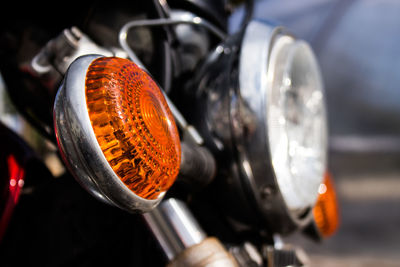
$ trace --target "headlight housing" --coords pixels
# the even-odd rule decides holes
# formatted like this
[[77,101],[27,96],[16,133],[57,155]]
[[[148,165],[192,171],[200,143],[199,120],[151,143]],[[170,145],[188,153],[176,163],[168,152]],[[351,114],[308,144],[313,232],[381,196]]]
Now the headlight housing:
[[327,128],[322,79],[316,59],[309,45],[291,35],[284,28],[255,20],[249,23],[244,32],[230,38],[211,55],[200,72],[196,84],[200,85],[196,93],[196,102],[207,112],[198,115],[198,126],[204,136],[209,140],[208,144],[220,158],[219,166],[224,169],[220,174],[226,178],[219,181],[231,197],[226,197],[223,204],[235,220],[252,223],[275,232],[287,233],[308,223],[312,216],[311,212],[318,195],[318,188],[322,181],[326,167],[327,141]]

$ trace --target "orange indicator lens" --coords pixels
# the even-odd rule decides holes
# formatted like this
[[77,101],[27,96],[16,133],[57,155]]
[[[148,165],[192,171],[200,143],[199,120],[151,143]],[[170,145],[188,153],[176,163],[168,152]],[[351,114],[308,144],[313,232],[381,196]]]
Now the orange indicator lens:
[[161,192],[168,190],[175,180],[178,173],[181,155],[179,135],[171,112],[161,91],[149,75],[132,62],[126,59],[111,57],[103,57],[95,60],[91,63],[86,76],[86,98],[89,115],[96,138],[106,159],[121,181],[138,196],[148,199],[156,199]]
[[339,214],[338,207],[334,185],[331,177],[329,173],[326,172],[324,182],[320,185],[319,192],[319,196],[316,204],[313,210],[313,213],[316,224],[321,234],[324,238],[328,237],[334,234],[338,228],[339,222]]

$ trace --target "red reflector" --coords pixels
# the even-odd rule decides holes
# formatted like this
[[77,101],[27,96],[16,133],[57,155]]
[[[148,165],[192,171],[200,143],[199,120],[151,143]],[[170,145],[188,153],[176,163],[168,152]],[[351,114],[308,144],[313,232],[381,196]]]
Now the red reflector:
[[0,219],[0,240],[2,239],[7,227],[13,211],[15,206],[18,201],[21,189],[24,184],[24,179],[25,171],[18,163],[14,156],[12,154],[7,157],[7,166],[9,175],[8,180],[9,180],[8,191],[6,192],[7,196],[5,199],[6,203],[5,202],[4,209],[2,215]]

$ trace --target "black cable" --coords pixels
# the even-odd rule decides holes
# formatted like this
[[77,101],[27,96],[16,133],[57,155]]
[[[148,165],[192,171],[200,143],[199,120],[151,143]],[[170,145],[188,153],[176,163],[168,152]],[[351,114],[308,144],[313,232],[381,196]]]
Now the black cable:
[[252,19],[254,12],[255,1],[253,0],[249,0],[245,1],[245,14],[242,22],[241,29],[242,30],[246,27],[250,20]]
[[[162,77],[161,86],[168,95],[170,93],[172,81],[172,52],[171,45],[176,38],[174,31],[171,28],[171,26],[164,26],[163,28],[165,32],[166,36],[166,40],[163,41],[162,47],[163,59]],[[153,0],[153,2],[159,17],[162,18],[170,18],[170,11],[168,6],[166,2],[162,2],[163,4],[158,0]]]

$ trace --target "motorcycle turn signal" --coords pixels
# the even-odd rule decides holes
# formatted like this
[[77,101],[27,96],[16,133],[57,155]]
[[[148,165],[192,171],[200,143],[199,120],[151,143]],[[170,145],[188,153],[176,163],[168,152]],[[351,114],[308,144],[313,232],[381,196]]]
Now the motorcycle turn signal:
[[319,194],[316,205],[313,210],[314,220],[317,229],[322,238],[327,238],[333,235],[337,230],[339,226],[339,208],[336,196],[336,193],[333,179],[330,173],[327,172],[325,175],[324,182],[320,186],[319,190]]
[[303,233],[308,237],[315,241],[320,242],[325,239],[329,238],[337,232],[340,224],[340,212],[333,178],[331,173],[328,170],[325,174],[324,180],[321,184],[318,191],[318,197],[317,202],[314,207],[312,212],[313,214],[313,218],[309,225],[303,229]]
[[130,60],[114,57],[105,57],[97,55],[88,55],[77,58],[70,66],[58,92],[54,106],[54,121],[58,146],[63,159],[75,178],[86,190],[99,199],[131,212],[144,212],[152,210],[161,200],[178,175],[181,157],[180,139],[173,117],[161,90],[149,75]]

